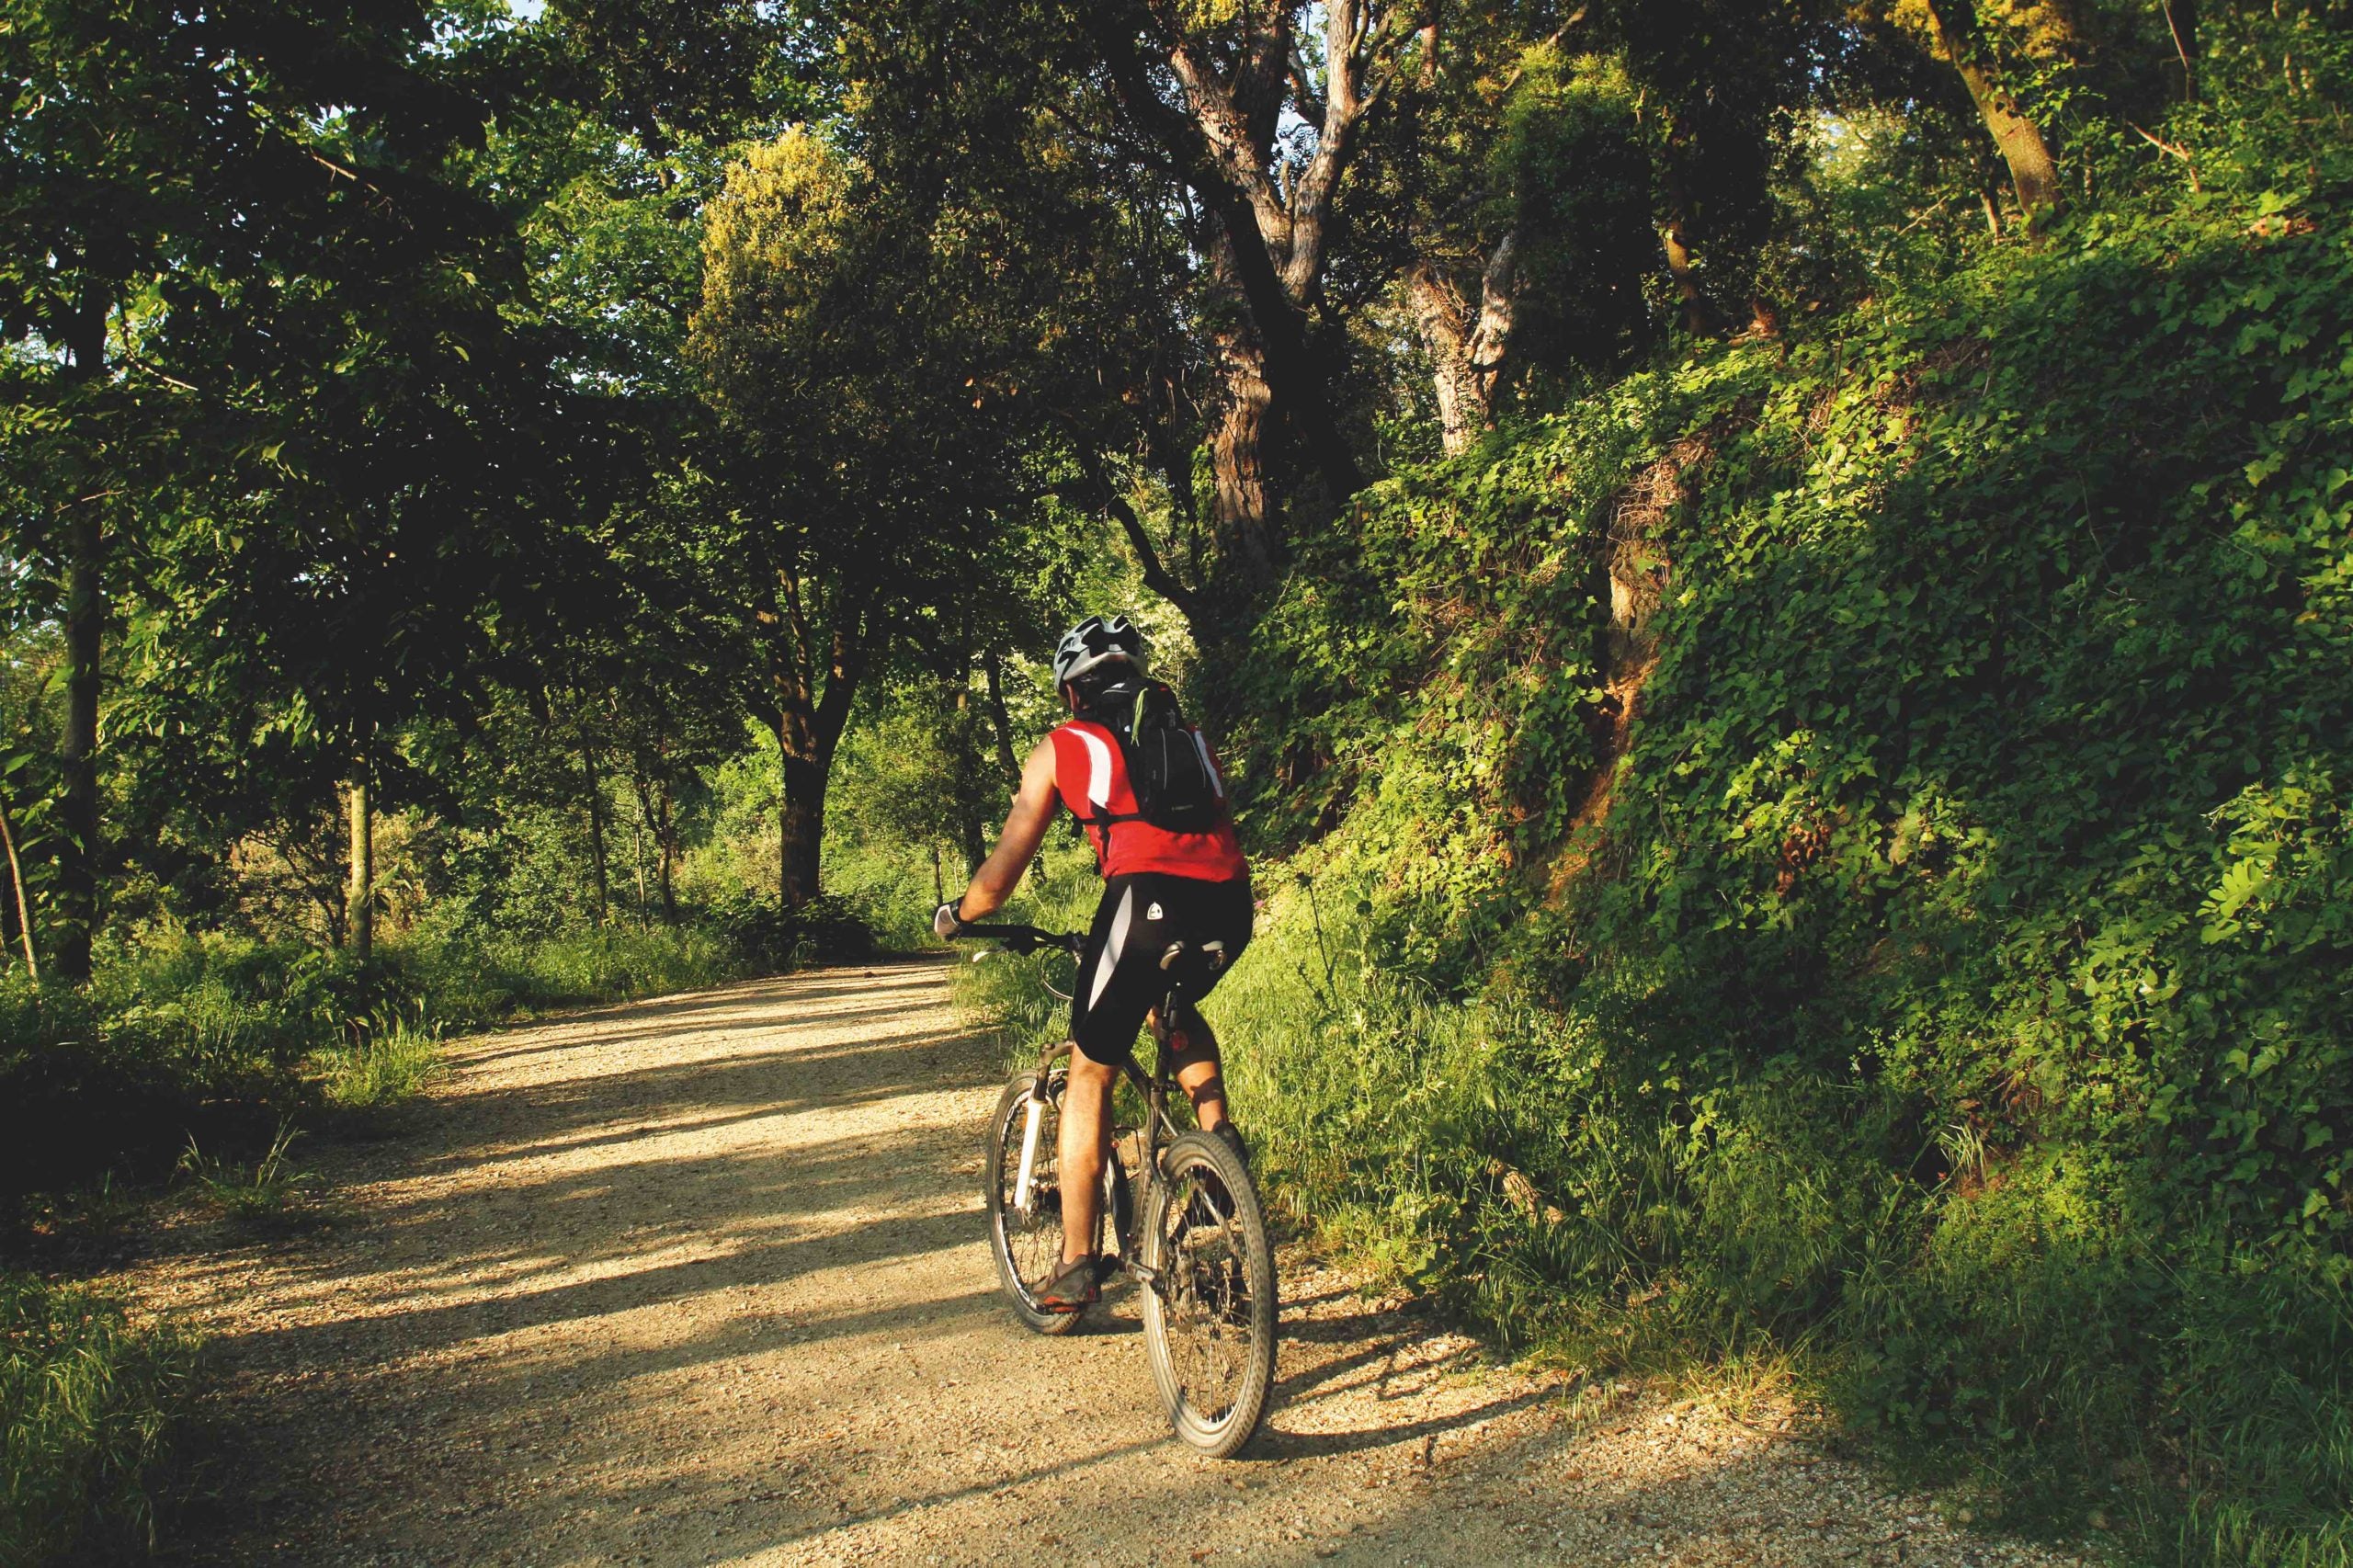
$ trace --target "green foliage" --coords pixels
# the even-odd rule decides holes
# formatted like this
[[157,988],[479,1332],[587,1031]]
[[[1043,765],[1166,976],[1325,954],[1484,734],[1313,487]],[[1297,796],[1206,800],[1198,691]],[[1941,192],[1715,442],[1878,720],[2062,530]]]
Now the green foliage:
[[[1063,955],[1009,956],[981,946],[958,946],[957,983],[959,1001],[995,1027],[1013,1065],[1031,1066],[1040,1050],[1068,1037],[1075,962]],[[1056,872],[1044,879],[1028,877],[995,920],[1063,931],[1084,931],[1092,920],[1101,885],[1090,860],[1074,854],[1058,859]]]
[[1361,496],[1343,529],[1315,540],[1257,631],[1233,745],[1243,775],[1259,785],[1250,823],[1261,843],[1290,843],[1352,812],[1357,828],[1312,849],[1307,864],[1368,881],[1381,947],[1424,977],[1450,986],[1496,959],[1492,938],[1529,901],[1543,852],[1558,845],[1586,797],[1607,711],[1601,615],[1610,593],[1605,560],[1628,525],[1628,471],[1657,460],[1684,429],[1735,404],[1757,381],[1758,364],[1736,357],[1677,378],[1640,377],[1472,460],[1410,472]]
[[152,1471],[165,1456],[169,1419],[188,1377],[193,1345],[169,1326],[132,1322],[119,1300],[100,1291],[0,1272],[0,1559],[31,1567],[89,1561],[105,1554],[142,1554],[153,1545]]
[[709,917],[744,962],[762,971],[782,971],[800,965],[863,961],[873,954],[873,933],[849,900],[837,895],[819,895],[786,911],[773,898],[746,892],[715,906]]
[[[1507,1335],[1557,1336],[1605,1358],[1802,1345],[1853,1424],[1970,1468],[1999,1506],[2066,1511],[2120,1489],[2144,1540],[2189,1561],[2343,1562],[2353,1237],[2353,915],[2345,792],[2353,775],[2353,492],[2340,437],[2353,416],[2353,233],[2341,155],[2272,186],[2156,196],[2080,215],[2040,251],[2005,247],[1858,312],[1823,338],[1722,347],[1631,378],[1485,449],[1377,487],[1306,554],[1260,631],[1242,750],[1261,844],[1296,843],[1315,893],[1293,892],[1218,1000],[1244,1108],[1290,1200]],[[1654,564],[1666,599],[1647,627],[1621,600]],[[2193,154],[2229,169],[2249,148],[2227,139]]]
[[1599,56],[1563,59],[1549,47],[1531,51],[1517,91],[1509,98],[1495,153],[1500,187],[1509,192],[1521,253],[1519,283],[1528,301],[1514,328],[1519,352],[1532,365],[1552,369],[1614,368],[1649,344],[1654,325],[1645,288],[1657,245],[1649,225],[1654,172],[1640,131],[1637,91],[1618,62]]
[[345,953],[219,937],[184,938],[112,953],[87,993],[30,987],[20,973],[0,977],[0,1195],[63,1191],[108,1176],[158,1177],[192,1142],[209,1170],[264,1165],[287,1114],[378,1108],[416,1093],[439,1071],[439,1042],[449,1031],[493,1026],[519,1014],[699,988],[813,956],[863,952],[864,928],[844,915],[795,926],[783,942],[756,920],[733,926],[723,910],[685,927],[615,926],[537,938],[499,939],[472,929],[418,931],[364,965]]
[[329,1105],[345,1110],[363,1110],[400,1102],[418,1094],[443,1071],[442,1025],[427,1018],[422,1001],[407,1014],[392,1006],[380,1006],[348,1043],[324,1051],[316,1058],[322,1095]]
[[298,1168],[290,1159],[292,1144],[300,1135],[290,1118],[281,1122],[275,1137],[256,1159],[247,1163],[205,1155],[192,1137],[178,1162],[177,1172],[230,1220],[247,1224],[260,1224],[285,1220],[293,1205],[318,1184],[316,1173]]

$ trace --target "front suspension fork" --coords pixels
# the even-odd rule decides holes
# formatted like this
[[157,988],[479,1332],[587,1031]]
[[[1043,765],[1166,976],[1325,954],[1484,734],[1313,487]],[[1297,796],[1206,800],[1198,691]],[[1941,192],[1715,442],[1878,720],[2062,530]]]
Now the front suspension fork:
[[1029,1211],[1037,1153],[1044,1110],[1047,1104],[1044,1078],[1040,1076],[1024,1103],[1025,1123],[1015,1199],[1015,1209],[1025,1215]]

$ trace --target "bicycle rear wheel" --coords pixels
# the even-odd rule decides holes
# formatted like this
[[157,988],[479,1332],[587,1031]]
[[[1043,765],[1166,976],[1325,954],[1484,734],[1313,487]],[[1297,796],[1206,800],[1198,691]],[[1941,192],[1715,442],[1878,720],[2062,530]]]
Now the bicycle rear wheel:
[[[990,1126],[983,1195],[988,1209],[992,1250],[1002,1287],[1017,1318],[1033,1331],[1057,1335],[1074,1329],[1083,1313],[1049,1312],[1039,1307],[1036,1295],[1060,1270],[1063,1248],[1062,1194],[1059,1179],[1059,1120],[1066,1067],[1049,1067],[1039,1115],[1027,1193],[1022,1192],[1020,1176],[1036,1072],[1020,1072],[1007,1084]],[[1097,1230],[1098,1239],[1107,1224],[1122,1244],[1131,1229],[1132,1201],[1125,1173],[1116,1157],[1107,1159]]]
[[1172,1141],[1164,1157],[1164,1174],[1151,1187],[1142,1244],[1153,1282],[1144,1301],[1145,1336],[1154,1379],[1179,1439],[1214,1459],[1230,1457],[1248,1442],[1264,1415],[1273,1382],[1277,1323],[1277,1285],[1268,1230],[1254,1186],[1241,1160],[1225,1142],[1190,1131]]

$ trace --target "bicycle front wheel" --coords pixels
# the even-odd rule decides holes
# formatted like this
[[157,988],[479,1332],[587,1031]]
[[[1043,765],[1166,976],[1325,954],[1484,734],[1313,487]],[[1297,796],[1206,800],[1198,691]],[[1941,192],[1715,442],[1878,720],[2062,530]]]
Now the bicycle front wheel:
[[[1018,1320],[1034,1331],[1053,1335],[1071,1332],[1084,1313],[1049,1312],[1039,1306],[1036,1294],[1060,1272],[1064,1236],[1059,1168],[1059,1119],[1067,1068],[1052,1065],[1046,1073],[1042,1093],[1032,1095],[1040,1074],[1029,1071],[1016,1074],[1006,1086],[989,1129],[983,1194],[988,1209],[992,1251],[1004,1291]],[[1107,1158],[1102,1199],[1098,1204],[1097,1237],[1107,1229],[1123,1242],[1130,1229],[1132,1204],[1126,1177],[1116,1158]],[[1026,1153],[1029,1177],[1022,1179]]]
[[1277,1324],[1277,1285],[1268,1229],[1254,1186],[1241,1160],[1224,1141],[1190,1131],[1171,1142],[1147,1203],[1142,1245],[1153,1286],[1144,1293],[1144,1329],[1154,1377],[1179,1439],[1212,1458],[1229,1458],[1249,1441],[1264,1415],[1273,1383]]

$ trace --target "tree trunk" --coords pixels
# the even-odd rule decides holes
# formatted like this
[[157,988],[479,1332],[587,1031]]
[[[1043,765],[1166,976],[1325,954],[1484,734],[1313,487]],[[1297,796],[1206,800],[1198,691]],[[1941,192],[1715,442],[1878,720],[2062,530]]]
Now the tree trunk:
[[1517,304],[1517,230],[1506,232],[1490,255],[1483,276],[1480,309],[1470,340],[1470,361],[1484,427],[1493,428],[1495,406],[1507,369]]
[[347,925],[352,947],[363,962],[372,956],[373,923],[373,865],[371,790],[364,763],[356,773],[349,790],[349,884],[347,897]]
[[848,700],[845,690],[836,715],[829,690],[827,701],[812,710],[781,709],[769,722],[779,743],[782,794],[779,812],[780,901],[788,912],[819,896],[825,805],[831,768]]
[[1001,655],[994,648],[983,654],[986,689],[998,767],[1008,794],[1017,788],[1021,768],[1014,744],[1009,716],[1004,697]]
[[609,922],[609,881],[604,824],[604,802],[600,773],[597,767],[594,744],[590,743],[583,747],[584,772],[587,790],[590,846],[598,924],[601,927]]
[[1433,382],[1439,415],[1443,449],[1449,457],[1465,449],[1485,426],[1485,415],[1471,361],[1470,335],[1463,323],[1463,303],[1454,288],[1430,261],[1417,257],[1408,269],[1405,281],[1425,349],[1431,360]]
[[633,822],[631,827],[633,876],[635,888],[635,912],[638,925],[642,928],[649,902],[643,846],[643,829],[642,824]]
[[780,812],[782,898],[787,909],[797,908],[819,895],[823,836],[832,748],[827,745],[821,755],[796,756],[781,736],[784,798]]
[[1502,384],[1509,348],[1516,297],[1516,233],[1506,233],[1491,254],[1482,278],[1480,305],[1472,320],[1459,291],[1432,261],[1418,256],[1407,271],[1406,281],[1426,348],[1431,358],[1444,449],[1449,456],[1462,451],[1494,425],[1495,399]]
[[765,644],[771,704],[765,718],[778,739],[782,792],[779,812],[779,900],[788,913],[819,895],[825,801],[831,766],[867,662],[870,602],[861,597],[834,603],[827,624],[814,621],[799,579],[790,568],[778,568],[773,580],[774,597],[756,616]]
[[[1008,798],[1017,791],[1022,767],[1014,742],[1012,728],[1004,693],[1000,653],[992,649],[983,656],[991,718],[995,734],[997,762]],[[1042,885],[1045,858],[1042,849],[1032,862],[1031,875]]]
[[102,589],[104,540],[100,519],[87,506],[67,529],[69,556],[65,636],[67,661],[67,711],[60,759],[63,783],[63,841],[61,846],[57,903],[60,917],[54,968],[68,983],[81,983],[90,977],[92,947],[98,923],[98,866],[101,855],[99,799],[97,772],[103,626],[106,613]]
[[[16,842],[5,809],[5,802],[0,802],[0,847],[5,847],[9,881],[24,960],[31,984],[38,991],[40,983],[40,971],[29,919],[29,904]],[[5,929],[5,923],[0,921],[0,929]]]
[[2000,77],[1979,30],[1972,0],[1929,0],[1927,7],[1938,50],[1957,71],[2009,169],[2013,186],[2030,233],[2040,230],[2060,205],[2060,185],[2054,159],[2039,127],[2026,114]]
[[[90,977],[93,944],[99,921],[100,804],[97,772],[103,629],[107,611],[102,589],[106,541],[98,501],[79,501],[65,529],[66,562],[65,649],[67,666],[67,703],[60,761],[63,782],[63,836],[60,848],[57,906],[59,931],[52,967],[70,983],[84,983]],[[76,325],[69,380],[76,388],[95,384],[104,373],[106,311],[86,309]]]
[[1340,429],[1328,377],[1308,333],[1308,315],[1320,289],[1335,196],[1365,113],[1377,92],[1361,51],[1387,28],[1369,25],[1356,0],[1335,0],[1325,10],[1327,82],[1323,103],[1305,106],[1320,118],[1315,153],[1305,169],[1279,187],[1268,172],[1269,153],[1280,122],[1291,50],[1288,9],[1274,7],[1266,25],[1245,23],[1242,47],[1229,58],[1188,35],[1168,38],[1165,62],[1185,89],[1184,109],[1165,101],[1123,6],[1081,7],[1120,101],[1142,131],[1158,143],[1218,220],[1213,265],[1244,301],[1253,330],[1245,386],[1237,384],[1233,353],[1227,352],[1229,403],[1245,411],[1234,435],[1253,443],[1234,450],[1235,466],[1219,471],[1221,515],[1261,519],[1269,514],[1254,437],[1265,422],[1264,403],[1275,399],[1336,503],[1363,486],[1362,474]]
[[675,889],[675,871],[678,847],[672,788],[665,778],[659,788],[655,829],[658,851],[658,885],[665,924],[675,926],[679,921]]
[[970,671],[966,666],[951,698],[955,740],[957,826],[968,877],[976,872],[987,855],[987,800],[980,785],[981,765],[976,731],[977,716],[972,712]]
[[1210,440],[1213,480],[1212,527],[1222,547],[1238,560],[1254,586],[1270,582],[1276,571],[1272,543],[1276,527],[1264,449],[1273,395],[1266,377],[1264,356],[1255,334],[1238,322],[1217,335],[1225,393],[1224,405]]
[[638,808],[631,824],[636,888],[636,915],[641,927],[645,924],[650,903],[646,874],[645,836],[650,832],[655,834],[657,855],[659,850],[659,835],[651,782],[645,776],[640,756],[631,756],[631,786]]

